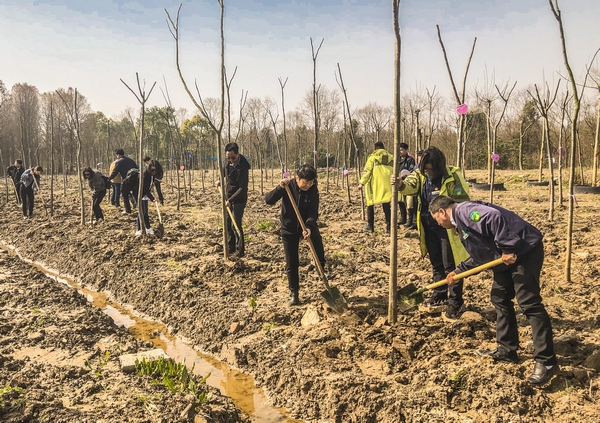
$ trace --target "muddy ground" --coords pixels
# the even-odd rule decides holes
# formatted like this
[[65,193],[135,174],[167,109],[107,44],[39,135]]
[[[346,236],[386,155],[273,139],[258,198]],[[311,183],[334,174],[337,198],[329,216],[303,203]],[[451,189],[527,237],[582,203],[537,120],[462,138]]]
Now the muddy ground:
[[[268,180],[262,194],[256,180],[243,220],[247,241],[246,258],[223,261],[220,212],[216,189],[207,187],[203,193],[198,178],[188,201],[177,211],[173,190],[165,188],[167,200],[163,210],[165,237],[134,237],[135,222],[105,203],[106,221],[96,226],[79,226],[79,209],[74,190],[57,198],[55,216],[48,219],[38,201],[34,220],[23,221],[15,204],[0,206],[0,239],[16,247],[23,255],[72,276],[83,286],[111,293],[111,298],[168,325],[172,333],[187,337],[198,349],[208,352],[253,375],[258,385],[264,388],[273,404],[287,408],[294,418],[315,422],[600,422],[600,317],[600,222],[597,218],[599,195],[577,195],[571,283],[564,282],[567,207],[557,208],[553,222],[548,220],[548,187],[528,186],[524,180],[535,178],[535,173],[499,171],[495,181],[505,183],[506,191],[496,192],[495,202],[517,212],[545,233],[546,260],[542,274],[544,302],[552,318],[561,371],[546,387],[534,388],[524,381],[533,368],[531,332],[522,314],[519,318],[522,351],[519,364],[497,364],[473,355],[475,349],[495,346],[495,315],[489,301],[490,273],[483,273],[466,280],[465,297],[467,312],[454,324],[416,310],[399,316],[397,324],[387,325],[389,249],[381,211],[376,209],[376,233],[364,234],[357,191],[352,191],[354,203],[349,205],[346,192],[332,184],[326,193],[324,177],[320,176],[322,234],[324,238],[330,283],[338,287],[349,302],[350,312],[339,316],[326,307],[318,294],[323,288],[318,279],[307,247],[301,247],[301,307],[289,308],[281,242],[278,233],[278,208],[264,205],[264,194],[278,183]],[[403,227],[399,229],[399,287],[412,282],[421,285],[431,282],[430,263],[419,255],[418,240]],[[301,324],[306,312],[319,315],[316,322]],[[473,199],[488,200],[488,191],[472,191]],[[468,178],[483,177],[484,171],[469,171]],[[249,306],[252,295],[256,296],[256,307]],[[156,227],[156,213],[150,215]]]
[[[46,276],[33,266],[28,265],[4,250],[0,250],[0,422],[137,422],[191,422],[198,416],[198,422],[245,422],[229,399],[222,397],[216,389],[203,385],[201,390],[210,394],[210,399],[202,405],[198,404],[191,393],[173,393],[166,388],[154,385],[149,377],[141,377],[133,373],[122,373],[118,357],[124,354],[141,352],[152,348],[153,344],[135,339],[126,329],[115,326],[111,318],[89,303],[86,298],[75,290]],[[36,243],[26,242],[32,246]]]

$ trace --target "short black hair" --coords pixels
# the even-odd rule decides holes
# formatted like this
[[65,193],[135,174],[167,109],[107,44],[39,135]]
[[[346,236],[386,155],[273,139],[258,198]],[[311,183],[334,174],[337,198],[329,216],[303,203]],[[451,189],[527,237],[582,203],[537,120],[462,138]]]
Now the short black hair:
[[119,155],[124,156],[125,154],[123,149],[116,149],[115,152],[116,155]]
[[441,209],[447,209],[451,207],[457,202],[453,198],[446,196],[442,195],[438,195],[430,202],[428,210],[430,214],[435,214]]
[[19,159],[15,161],[17,164],[22,165],[23,164],[22,160]]
[[383,142],[379,141],[375,142],[374,145],[375,149],[383,149],[385,148]]
[[399,142],[399,148],[406,149],[404,150],[408,150],[409,147],[407,143],[405,143],[401,142],[400,144]]
[[297,173],[297,175],[299,179],[303,179],[307,181],[312,181],[317,179],[317,172],[315,168],[311,165],[307,164],[303,164],[299,169]]
[[143,159],[144,162],[151,161],[151,158],[147,156]]
[[239,148],[238,144],[234,142],[231,142],[225,145],[225,152],[231,151],[236,154],[240,153],[239,152]]

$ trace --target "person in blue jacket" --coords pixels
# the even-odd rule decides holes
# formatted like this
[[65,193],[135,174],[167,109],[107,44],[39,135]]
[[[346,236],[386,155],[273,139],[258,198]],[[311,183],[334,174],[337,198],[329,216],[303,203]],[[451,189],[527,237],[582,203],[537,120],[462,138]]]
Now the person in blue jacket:
[[33,218],[34,200],[34,192],[40,189],[41,182],[40,181],[43,170],[42,166],[36,166],[23,172],[20,179],[20,187],[22,204],[22,208],[24,219],[29,219]]
[[494,281],[491,292],[491,300],[497,312],[496,331],[497,348],[493,350],[479,350],[475,353],[480,356],[491,356],[495,361],[518,362],[517,351],[519,347],[518,327],[513,301],[514,297],[526,317],[532,329],[535,365],[533,372],[528,380],[531,384],[540,385],[548,382],[559,369],[554,348],[552,327],[550,318],[542,302],[540,291],[540,274],[544,258],[543,237],[540,231],[513,212],[493,204],[482,202],[465,201],[459,204],[449,197],[439,196],[430,203],[429,210],[440,226],[448,229],[456,228],[462,243],[471,257],[461,262],[454,271],[449,274],[446,279],[449,284],[454,284],[456,274],[501,257],[504,263],[493,268]]

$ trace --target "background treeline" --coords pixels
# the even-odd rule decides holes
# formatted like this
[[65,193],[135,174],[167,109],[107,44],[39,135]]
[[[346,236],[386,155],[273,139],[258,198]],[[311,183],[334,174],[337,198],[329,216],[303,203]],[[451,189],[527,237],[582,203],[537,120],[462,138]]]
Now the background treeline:
[[[319,128],[318,165],[322,166],[354,168],[356,149],[350,140],[348,124],[352,122],[356,143],[362,160],[370,152],[375,141],[380,140],[393,152],[393,126],[394,114],[392,108],[373,103],[352,110],[351,118],[346,115],[340,91],[320,87],[316,96],[318,127],[315,122],[313,93],[309,91],[302,102],[293,109],[285,104],[285,125],[281,105],[271,98],[249,98],[242,93],[240,100],[232,100],[227,109],[223,135],[225,142],[236,141],[255,169],[292,169],[303,162],[314,163],[314,127]],[[0,158],[4,169],[16,159],[23,159],[26,167],[40,165],[49,170],[52,145],[55,174],[72,174],[76,168],[77,134],[76,121],[80,126],[82,164],[95,167],[102,162],[105,170],[114,158],[113,149],[122,148],[139,163],[140,158],[136,156],[140,125],[139,110],[128,108],[118,115],[109,118],[103,112],[92,110],[83,92],[78,94],[76,115],[73,110],[75,89],[71,88],[42,93],[34,86],[21,82],[8,89],[0,80]],[[204,118],[190,113],[184,109],[165,106],[148,108],[145,114],[146,154],[161,161],[166,169],[183,166],[187,169],[211,169],[216,165],[215,135]],[[544,149],[544,124],[537,102],[535,86],[521,88],[517,86],[509,100],[506,111],[497,128],[496,153],[501,156],[496,168],[507,169],[534,169],[547,166],[548,154]],[[401,140],[407,143],[413,153],[430,145],[439,146],[446,154],[450,163],[455,163],[458,116],[455,103],[437,93],[436,88],[417,87],[404,94],[402,99]],[[465,169],[483,169],[489,166],[489,134],[504,105],[494,90],[475,87],[469,92],[465,148]],[[558,149],[563,148],[563,161],[569,154],[571,104],[568,93],[559,86],[539,85],[542,99],[545,92],[556,97],[548,112],[552,158],[559,160]],[[578,132],[578,166],[593,167],[594,148],[598,135],[598,121],[600,114],[599,89],[588,88],[583,99]],[[220,101],[209,98],[204,101],[208,111],[218,115]]]

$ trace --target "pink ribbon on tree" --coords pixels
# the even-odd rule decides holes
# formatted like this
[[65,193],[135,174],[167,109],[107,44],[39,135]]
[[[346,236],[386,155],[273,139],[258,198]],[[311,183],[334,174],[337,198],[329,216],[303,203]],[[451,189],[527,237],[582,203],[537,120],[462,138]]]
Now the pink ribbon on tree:
[[185,166],[183,165],[182,166],[181,164],[180,169],[182,172],[185,168]]
[[343,172],[344,176],[345,176],[349,174],[349,171],[346,169],[345,168]]
[[466,115],[468,111],[468,106],[464,103],[458,106],[457,105],[456,111],[461,115]]
[[565,149],[564,147],[560,147],[557,149],[557,153],[560,155],[564,154],[566,150]]
[[284,171],[283,178],[287,178],[286,179],[290,177],[290,173],[286,171],[285,173]]
[[494,153],[491,155],[491,159],[496,163],[498,163],[499,159],[500,159],[500,155],[496,153]]

